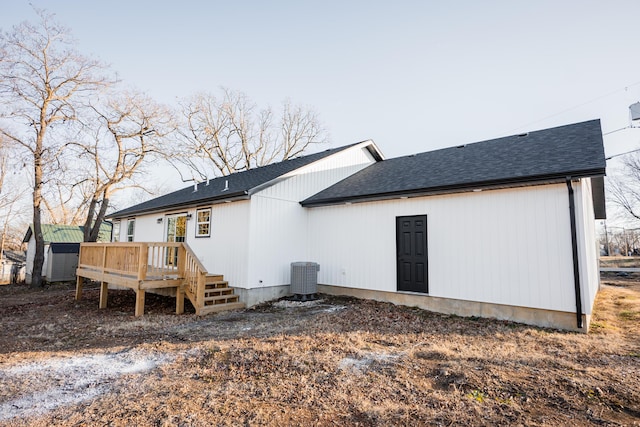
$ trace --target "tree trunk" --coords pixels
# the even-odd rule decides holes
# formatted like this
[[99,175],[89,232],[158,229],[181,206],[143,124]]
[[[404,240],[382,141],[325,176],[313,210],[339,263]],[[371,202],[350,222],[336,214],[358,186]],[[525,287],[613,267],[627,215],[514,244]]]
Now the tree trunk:
[[90,240],[93,242],[97,241],[102,223],[103,223],[109,203],[109,199],[107,196],[103,196],[101,207],[93,227],[91,236],[93,240]]
[[83,232],[83,238],[84,242],[94,242],[97,240],[91,238],[93,233],[93,225],[94,223],[93,219],[95,212],[95,207],[97,203],[95,195],[91,200],[84,225]]
[[93,219],[93,215],[95,211],[96,199],[92,200],[91,205],[90,211],[91,215],[87,217],[87,223],[85,223],[85,242],[96,242],[99,236],[100,228],[104,220],[109,203],[109,199],[103,194],[101,205],[97,215],[94,222]]
[[43,287],[44,283],[42,273],[45,255],[44,252],[44,240],[42,232],[41,221],[42,188],[43,184],[43,170],[42,166],[43,144],[47,124],[45,118],[46,111],[48,107],[48,102],[45,102],[40,113],[40,121],[39,128],[37,133],[35,146],[33,151],[34,169],[33,213],[33,233],[35,240],[35,254],[33,264],[31,286],[35,288]]
[[42,267],[44,263],[44,237],[42,234],[42,224],[40,208],[40,186],[38,186],[34,189],[33,196],[33,236],[36,242],[36,252],[33,261],[33,268],[31,271],[31,286],[35,288],[40,288],[45,285],[42,279]]

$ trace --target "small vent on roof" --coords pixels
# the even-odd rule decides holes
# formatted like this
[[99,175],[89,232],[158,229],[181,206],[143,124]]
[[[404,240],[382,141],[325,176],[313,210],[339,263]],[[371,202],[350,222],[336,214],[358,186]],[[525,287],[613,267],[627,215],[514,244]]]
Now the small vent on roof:
[[525,137],[529,135],[529,134],[527,131],[526,133],[522,133],[517,135],[519,137]]
[[462,144],[464,145],[460,145],[455,148],[465,148],[466,146],[466,144]]
[[229,189],[228,180],[225,180],[225,186],[223,190],[221,191],[225,192],[223,191],[228,191]]
[[195,180],[194,183],[194,187],[193,192],[197,192],[198,188],[198,184]]

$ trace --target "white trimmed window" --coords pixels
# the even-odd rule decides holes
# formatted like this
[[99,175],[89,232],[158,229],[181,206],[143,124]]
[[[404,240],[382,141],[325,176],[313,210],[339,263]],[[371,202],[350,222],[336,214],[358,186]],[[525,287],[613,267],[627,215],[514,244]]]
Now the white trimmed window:
[[112,238],[112,242],[119,242],[120,240],[120,230],[121,224],[119,221],[113,223]]
[[129,242],[133,242],[134,240],[135,220],[136,219],[129,219],[127,222],[127,241]]
[[196,212],[196,237],[209,237],[211,233],[211,207],[206,209],[198,209]]

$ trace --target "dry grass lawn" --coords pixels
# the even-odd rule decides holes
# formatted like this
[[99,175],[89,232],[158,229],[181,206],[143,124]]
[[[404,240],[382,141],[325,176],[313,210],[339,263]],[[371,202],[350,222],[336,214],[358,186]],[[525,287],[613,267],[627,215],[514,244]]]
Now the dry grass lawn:
[[135,425],[150,426],[263,425],[362,425],[640,425],[640,275],[621,276],[604,275],[590,334],[576,334],[500,321],[439,315],[421,310],[368,301],[328,297],[312,303],[279,302],[244,311],[201,317],[172,314],[174,299],[148,295],[146,316],[133,318],[134,297],[132,291],[112,291],[107,310],[98,310],[98,289],[89,287],[82,302],[73,302],[73,287],[59,284],[38,292],[19,286],[0,287],[0,425],[35,426]]

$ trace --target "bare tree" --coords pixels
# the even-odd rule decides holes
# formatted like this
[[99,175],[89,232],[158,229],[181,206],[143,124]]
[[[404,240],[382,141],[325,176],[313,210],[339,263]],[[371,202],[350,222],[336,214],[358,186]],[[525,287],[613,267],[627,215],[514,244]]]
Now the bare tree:
[[623,210],[627,215],[635,220],[640,220],[640,153],[627,154],[623,159],[623,169],[620,173],[608,179],[609,192],[611,200]]
[[140,187],[134,178],[144,171],[143,167],[148,158],[161,154],[161,142],[171,131],[172,116],[169,109],[156,103],[144,94],[132,92],[110,97],[106,102],[90,106],[95,118],[87,127],[90,137],[84,141],[72,144],[79,159],[87,161],[83,179],[74,183],[73,188],[82,188],[84,197],[81,205],[85,208],[84,215],[84,240],[88,242],[96,241],[108,207],[111,196],[116,192],[125,188]]
[[33,230],[36,244],[32,280],[32,286],[42,286],[42,267],[44,259],[44,244],[41,226],[41,213],[43,186],[47,183],[48,174],[55,165],[65,142],[56,138],[56,126],[63,128],[65,124],[76,119],[76,102],[84,95],[107,83],[102,73],[104,69],[100,63],[84,56],[76,51],[68,30],[54,21],[53,15],[41,10],[36,10],[39,20],[37,25],[25,22],[14,27],[11,32],[0,34],[0,124],[0,132],[12,142],[24,150],[33,168]]
[[[13,232],[17,225],[19,215],[19,204],[22,198],[22,189],[20,183],[13,179],[15,170],[13,166],[15,160],[10,150],[10,146],[5,143],[7,140],[0,135],[0,222],[1,226],[0,237],[0,257],[4,253],[5,245],[9,233]],[[20,231],[24,232],[24,228]]]
[[[84,224],[84,217],[86,214],[86,208],[82,202],[86,190],[83,186],[75,187],[64,179],[66,174],[63,174],[59,179],[51,180],[43,197],[44,210],[42,216],[46,223],[55,224],[78,225]],[[73,178],[78,177],[77,170]]]
[[184,122],[179,133],[182,143],[175,148],[167,151],[173,164],[179,163],[187,166],[192,174],[192,178],[202,180],[211,175],[225,175],[296,157],[304,152],[313,144],[328,142],[328,137],[315,112],[298,106],[293,106],[288,100],[283,104],[281,113],[278,118],[271,108],[258,110],[256,105],[242,93],[223,88],[220,99],[209,93],[200,93],[187,100],[183,105],[182,111]]

